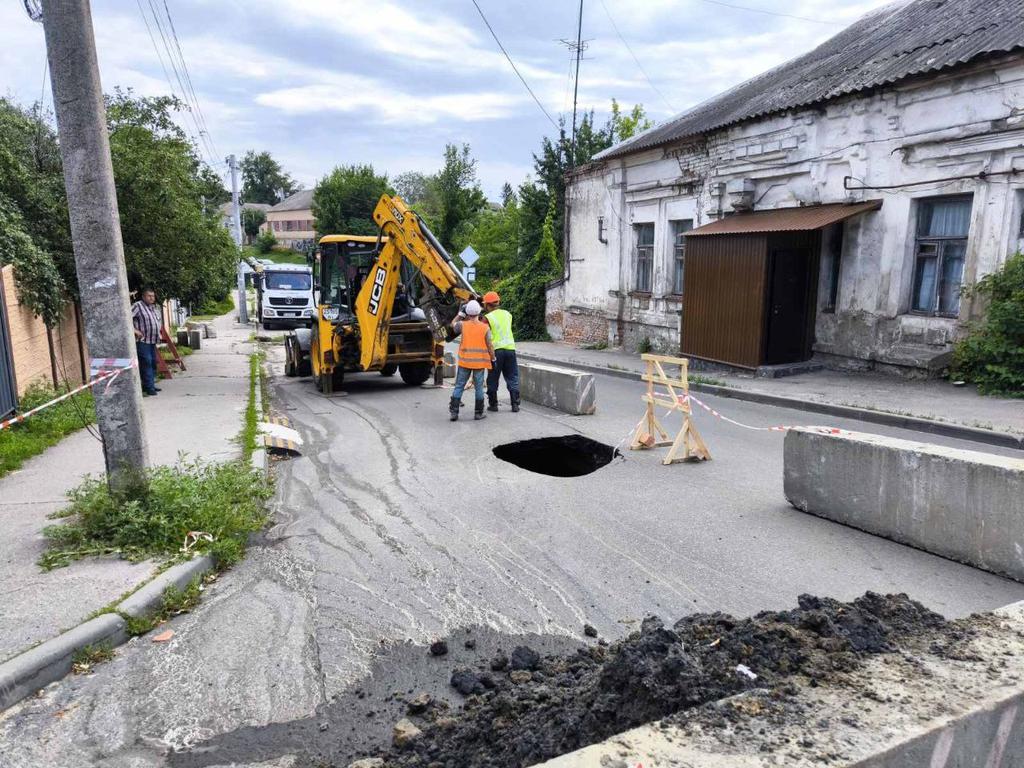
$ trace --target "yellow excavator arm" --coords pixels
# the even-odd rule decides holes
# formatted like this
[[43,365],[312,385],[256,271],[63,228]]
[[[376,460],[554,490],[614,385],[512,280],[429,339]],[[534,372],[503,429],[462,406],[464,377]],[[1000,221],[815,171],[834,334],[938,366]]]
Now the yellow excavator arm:
[[382,195],[374,211],[374,220],[380,227],[381,247],[375,264],[356,297],[355,310],[361,337],[361,365],[364,371],[383,366],[387,356],[391,313],[401,276],[402,261],[408,261],[417,271],[424,289],[418,305],[423,311],[436,343],[441,344],[447,339],[447,327],[462,304],[476,296],[472,287],[457,268],[446,251],[419,216],[398,197]]

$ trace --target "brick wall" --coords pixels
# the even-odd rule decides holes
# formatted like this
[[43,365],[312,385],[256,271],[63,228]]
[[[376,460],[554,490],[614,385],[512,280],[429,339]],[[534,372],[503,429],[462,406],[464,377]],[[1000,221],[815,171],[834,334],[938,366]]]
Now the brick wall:
[[608,322],[602,312],[579,307],[568,307],[563,312],[563,340],[567,343],[575,345],[608,343]]
[[[18,394],[22,395],[31,384],[39,382],[52,386],[53,382],[49,343],[45,324],[28,309],[20,304],[11,264],[2,268],[3,293],[10,335],[11,351]],[[74,305],[69,303],[58,326],[52,330],[53,347],[56,358],[58,378],[61,383],[65,380],[76,385],[82,383],[82,350],[79,344],[78,329]]]

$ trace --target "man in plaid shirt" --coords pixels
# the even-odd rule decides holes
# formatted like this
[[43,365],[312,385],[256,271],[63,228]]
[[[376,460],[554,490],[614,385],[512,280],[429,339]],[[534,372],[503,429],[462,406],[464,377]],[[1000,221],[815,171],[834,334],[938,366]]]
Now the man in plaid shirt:
[[141,299],[132,305],[132,313],[142,387],[144,396],[154,396],[161,390],[156,385],[156,346],[160,339],[161,313],[156,304],[155,293],[151,288],[142,289]]

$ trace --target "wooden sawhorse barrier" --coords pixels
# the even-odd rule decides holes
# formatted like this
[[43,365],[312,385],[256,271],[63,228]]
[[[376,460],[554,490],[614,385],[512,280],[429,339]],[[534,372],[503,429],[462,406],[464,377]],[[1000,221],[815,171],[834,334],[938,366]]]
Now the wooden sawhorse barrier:
[[[642,354],[641,358],[646,364],[646,370],[641,379],[647,383],[647,392],[641,397],[646,403],[646,413],[637,428],[630,446],[630,450],[641,450],[649,448],[670,445],[670,449],[663,461],[665,465],[688,460],[711,460],[710,452],[693,423],[689,395],[688,372],[688,359],[648,354]],[[681,412],[683,419],[682,427],[674,439],[669,439],[669,435],[656,418],[655,407],[664,407],[670,412]],[[671,378],[664,370],[664,365],[680,367],[678,378]],[[667,393],[655,391],[655,386],[667,388]]]

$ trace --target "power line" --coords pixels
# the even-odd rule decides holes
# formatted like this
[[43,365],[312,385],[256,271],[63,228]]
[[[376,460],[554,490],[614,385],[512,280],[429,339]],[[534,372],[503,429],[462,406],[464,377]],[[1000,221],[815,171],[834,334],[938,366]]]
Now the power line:
[[209,129],[191,78],[190,73],[185,58],[173,21],[167,0],[163,0],[164,9],[170,26],[172,35],[185,75],[187,85],[190,92],[207,140],[213,150],[214,157],[220,156],[215,143]]
[[538,106],[556,130],[559,130],[559,125],[552,118],[518,69],[498,37],[480,6],[476,0],[471,0],[501,51],[522,83]]
[[620,31],[604,0],[600,0],[602,6],[617,36],[632,57],[638,68],[650,86],[666,104],[670,109],[674,113],[678,111],[655,84],[650,77],[640,62],[638,58]]
[[[171,78],[159,46],[158,46],[148,18],[142,4],[142,0],[136,0],[138,8],[154,50],[157,56],[172,96],[178,99],[178,95]],[[185,130],[189,135],[190,139],[198,145],[200,143],[186,126]]]
[[148,0],[150,11],[155,25],[175,78],[179,87],[175,89],[168,72],[144,11],[143,16],[152,41],[156,50],[173,95],[177,98],[180,90],[180,99],[185,105],[196,131],[195,135],[188,131],[192,140],[201,151],[206,153],[209,161],[213,161],[215,156],[208,142],[204,141],[203,130],[200,125],[176,61],[166,32],[153,0]]
[[702,2],[733,9],[773,16],[787,18],[825,25],[840,25],[841,22],[811,18],[802,16],[767,10],[729,3],[721,0],[699,0]]

